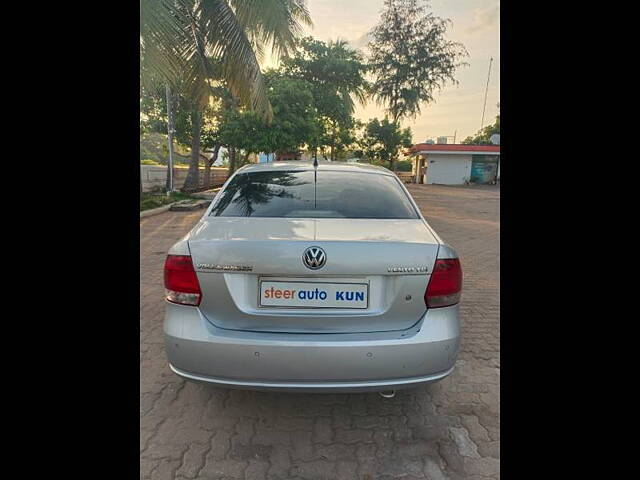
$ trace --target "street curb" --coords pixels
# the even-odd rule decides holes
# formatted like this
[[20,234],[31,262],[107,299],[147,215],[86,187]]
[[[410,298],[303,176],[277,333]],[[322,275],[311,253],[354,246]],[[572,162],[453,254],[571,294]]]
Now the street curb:
[[153,209],[145,210],[140,212],[140,219],[163,213],[169,210],[171,206],[179,202],[174,202],[161,207],[160,207]]
[[[172,206],[181,201],[177,201],[154,209],[147,210],[140,212],[140,219],[152,216],[169,211]],[[194,197],[211,201],[222,187],[220,187],[209,190],[214,194],[210,194],[198,193],[192,194]]]
[[170,211],[194,211],[200,209],[206,208],[210,204],[211,200],[201,199],[195,202],[182,203],[186,201],[181,201],[174,203],[170,205]]
[[[211,189],[204,192],[200,192],[192,194],[194,197],[203,199],[208,200],[212,200],[222,187],[216,187],[218,188]],[[209,193],[204,193],[206,192],[211,192]]]

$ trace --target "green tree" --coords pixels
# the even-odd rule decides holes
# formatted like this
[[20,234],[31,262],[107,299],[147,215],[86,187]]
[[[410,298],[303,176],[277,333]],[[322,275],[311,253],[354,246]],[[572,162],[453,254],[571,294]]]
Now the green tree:
[[190,98],[196,98],[204,91],[208,79],[217,76],[214,71],[217,63],[230,90],[243,104],[269,118],[272,112],[266,95],[266,88],[258,61],[264,54],[265,47],[271,46],[275,55],[287,54],[294,44],[302,24],[311,25],[311,21],[305,0],[141,0],[140,47],[144,65],[143,72],[152,72],[170,83],[183,79]]
[[361,147],[361,154],[368,159],[383,163],[388,162],[390,170],[394,170],[394,163],[397,159],[401,148],[409,148],[412,144],[412,133],[410,128],[401,129],[398,123],[390,122],[386,116],[381,122],[376,118],[371,119],[364,127],[364,131],[359,143]]
[[[319,137],[320,141],[319,147],[322,152],[324,157],[329,159],[335,161],[343,157],[350,147],[357,141],[356,132],[357,122],[352,116],[340,122],[330,119],[320,120],[318,130],[321,132]],[[328,149],[328,157],[326,153]]]
[[442,88],[448,82],[457,83],[454,75],[459,66],[466,65],[462,60],[467,54],[463,44],[447,40],[445,36],[450,20],[437,17],[428,11],[428,2],[420,0],[385,0],[380,22],[372,30],[373,39],[369,44],[370,52],[369,65],[374,77],[371,93],[379,105],[384,105],[393,122],[397,123],[404,118],[415,118],[420,112],[420,105],[434,101],[434,93]]
[[[210,186],[210,167],[217,157],[220,146],[218,138],[218,128],[220,112],[230,100],[230,93],[223,87],[213,87],[210,102],[200,108],[201,114],[201,120],[196,135],[199,139],[199,149],[197,153],[199,157],[205,164],[204,185]],[[150,87],[143,85],[141,89],[140,109],[141,115],[140,126],[141,134],[152,132],[167,135],[167,98],[165,88],[159,85]],[[176,94],[171,96],[174,124],[174,139],[183,151],[186,146],[192,146],[194,141],[193,106],[190,99],[181,94]],[[177,149],[173,151],[175,156],[190,159],[191,155],[181,154]],[[202,153],[213,153],[211,159]]]
[[232,174],[239,166],[237,162],[237,150],[245,150],[247,154],[259,152],[263,141],[263,137],[266,131],[263,127],[267,124],[255,112],[249,111],[229,110],[224,113],[220,129],[220,139],[222,144],[227,147],[229,163],[229,174]]
[[[223,144],[229,148],[235,148],[243,150],[246,154],[264,152],[269,153],[273,152],[282,153],[296,150],[303,145],[308,144],[317,136],[316,114],[310,85],[303,80],[286,77],[272,71],[265,75],[268,86],[268,97],[272,106],[274,115],[271,124],[254,111],[246,110],[229,110],[225,113],[220,129],[220,138]],[[230,157],[230,172],[234,169],[235,165],[231,166],[232,161]]]
[[269,128],[265,127],[266,133],[262,151],[269,152],[284,153],[295,150],[306,144],[310,143],[317,133],[316,113],[312,91],[312,86],[305,80],[285,77],[275,72],[268,72],[267,77],[269,88],[269,99],[273,107],[274,119]]
[[496,115],[494,124],[485,127],[476,133],[476,135],[467,137],[462,143],[465,144],[476,144],[480,145],[484,144],[486,145],[491,144],[490,137],[494,134],[500,134],[500,115]]
[[140,93],[140,134],[152,132],[167,134],[167,121],[166,98],[164,89],[160,83],[152,83],[145,85],[141,84]]
[[[166,90],[160,78],[152,72],[146,72],[143,76],[142,71],[145,66],[141,63],[141,78],[146,78],[145,82],[140,81],[140,115],[141,155],[143,150],[142,143],[142,136],[155,133],[168,134],[168,123],[166,95]],[[169,189],[170,185],[170,165],[167,160],[166,188]],[[162,145],[162,151],[168,151],[168,145]],[[140,183],[140,191],[142,194],[142,183]]]
[[222,80],[239,102],[269,121],[273,114],[267,95],[265,83],[258,62],[267,46],[271,46],[275,56],[286,54],[293,45],[302,24],[312,24],[304,0],[141,0],[141,18],[140,37],[142,82],[148,82],[153,78],[160,78],[175,90],[179,90],[190,106],[189,118],[192,129],[191,147],[192,151],[188,175],[183,189],[192,190],[197,188],[199,180],[200,145],[204,108],[210,100],[212,81]]
[[306,37],[299,42],[299,47],[291,57],[283,61],[283,74],[302,79],[310,84],[317,114],[316,118],[318,125],[317,131],[318,137],[312,140],[309,145],[314,153],[319,149],[323,151],[328,150],[330,160],[336,160],[339,154],[355,141],[355,131],[356,123],[354,118],[355,102],[365,103],[368,84],[365,78],[367,67],[360,53],[349,47],[347,41],[341,40],[325,42]]

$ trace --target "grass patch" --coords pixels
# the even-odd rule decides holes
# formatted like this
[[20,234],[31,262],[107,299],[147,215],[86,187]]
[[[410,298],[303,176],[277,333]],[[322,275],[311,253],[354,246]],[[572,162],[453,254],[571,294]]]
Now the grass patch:
[[199,200],[195,197],[181,192],[173,192],[169,197],[164,193],[142,193],[140,200],[140,211],[142,211],[157,208],[172,203],[183,200]]
[[161,164],[156,161],[152,159],[143,159],[140,161],[141,165],[149,165],[158,166],[162,166]]

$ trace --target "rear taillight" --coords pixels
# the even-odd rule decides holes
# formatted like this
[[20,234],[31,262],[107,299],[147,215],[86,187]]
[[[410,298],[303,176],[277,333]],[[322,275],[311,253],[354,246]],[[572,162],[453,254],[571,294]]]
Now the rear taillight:
[[164,271],[164,282],[166,290],[166,299],[173,303],[198,306],[202,296],[198,280],[193,265],[191,257],[182,255],[168,255],[165,262]]
[[456,258],[452,259],[437,259],[425,294],[425,302],[428,308],[432,308],[443,307],[453,305],[460,301],[462,282],[462,272],[459,259]]

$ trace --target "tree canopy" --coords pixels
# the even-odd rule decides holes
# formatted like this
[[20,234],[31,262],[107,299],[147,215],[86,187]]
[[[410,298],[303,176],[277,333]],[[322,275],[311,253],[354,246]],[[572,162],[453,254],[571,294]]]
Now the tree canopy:
[[298,47],[292,57],[283,61],[283,74],[306,81],[310,86],[313,97],[317,120],[316,137],[307,142],[312,150],[320,149],[321,153],[329,149],[329,157],[333,160],[351,144],[355,141],[354,131],[356,124],[354,114],[356,102],[365,103],[368,84],[365,78],[367,67],[361,54],[350,47],[346,41],[340,40],[325,42],[306,37],[299,42]]
[[276,56],[287,53],[294,45],[302,26],[312,24],[305,0],[175,0],[141,0],[140,48],[142,80],[146,82],[150,77],[159,77],[173,86],[180,82],[185,95],[198,105],[205,101],[208,96],[208,83],[211,78],[223,78],[231,92],[242,104],[269,119],[272,115],[259,62],[264,55],[265,48],[271,47]]
[[360,139],[361,154],[369,159],[381,162],[388,162],[390,170],[394,168],[394,163],[397,158],[401,148],[409,148],[412,144],[412,133],[410,128],[401,129],[398,123],[391,122],[386,117],[381,121],[375,118],[369,121],[364,127],[364,131]]
[[[311,23],[305,0],[141,0],[141,131],[166,134],[167,130],[167,102],[171,105],[174,140],[191,150],[188,174],[183,189],[193,190],[199,187],[199,163],[205,159],[205,180],[212,161],[200,151],[217,154],[221,147],[226,147],[230,173],[238,166],[237,158],[245,162],[255,153],[285,153],[305,148],[313,154],[336,160],[352,154],[361,155],[394,168],[401,148],[411,146],[411,129],[401,127],[401,121],[417,116],[424,105],[434,101],[434,94],[448,83],[456,83],[455,74],[467,54],[463,46],[446,38],[449,22],[428,12],[426,0],[385,0],[380,22],[373,28],[368,58],[343,40],[320,41],[311,37],[299,38],[302,25]],[[371,97],[386,109],[385,119],[372,118],[365,124],[355,118],[356,104],[364,105]],[[269,48],[282,60],[278,69],[262,72],[258,64]]]
[[414,118],[421,112],[421,104],[426,104],[434,101],[434,93],[442,88],[449,82],[456,84],[455,73],[460,66],[465,65],[462,59],[468,55],[463,45],[446,39],[445,34],[451,21],[433,15],[428,9],[428,2],[421,0],[385,0],[380,22],[372,30],[373,39],[369,44],[370,54],[369,65],[374,77],[371,92],[379,105],[384,105],[393,122],[397,122],[404,118]]
[[[140,124],[141,133],[153,132],[167,134],[167,99],[164,88],[160,88],[160,86],[148,88],[143,86],[141,91],[140,106],[141,115]],[[202,107],[203,119],[200,131],[201,145],[205,150],[211,148],[215,145],[217,137],[217,126],[222,111],[228,109],[228,105],[223,104],[230,101],[228,92],[223,87],[218,87],[213,90],[215,95],[208,104]],[[193,106],[190,99],[181,94],[175,94],[171,98],[174,115],[174,138],[180,145],[190,145],[193,139],[193,129],[191,113]]]
[[366,66],[360,54],[343,41],[324,42],[308,37],[301,39],[291,57],[284,60],[280,68],[265,73],[267,94],[274,112],[273,122],[267,125],[256,113],[240,109],[225,116],[221,128],[221,141],[251,153],[266,152],[282,153],[297,150],[304,146],[314,151],[318,149],[334,160],[356,141],[355,130],[357,123],[354,117],[355,102],[365,102],[367,83],[364,77]]
[[223,144],[237,147],[250,153],[267,152],[276,152],[280,153],[297,150],[299,146],[306,143],[316,135],[315,113],[310,85],[303,80],[285,77],[275,72],[266,73],[268,88],[268,97],[272,105],[274,116],[273,121],[269,124],[255,112],[247,110],[228,111],[224,117],[220,129],[220,139]]
[[496,115],[494,124],[486,126],[481,130],[476,133],[476,135],[467,137],[466,139],[461,142],[464,144],[491,144],[490,139],[493,134],[500,134],[500,115]]
[[220,81],[244,107],[254,112],[269,123],[273,117],[273,111],[268,98],[265,81],[258,62],[264,55],[265,48],[270,47],[276,56],[287,53],[294,45],[303,24],[311,25],[311,20],[304,0],[141,0],[140,50],[141,58],[141,82],[148,87],[159,80],[173,89],[190,106],[187,110],[191,127],[191,159],[183,190],[196,190],[199,186],[199,169],[202,128],[208,121],[204,111],[212,95],[212,82]]

